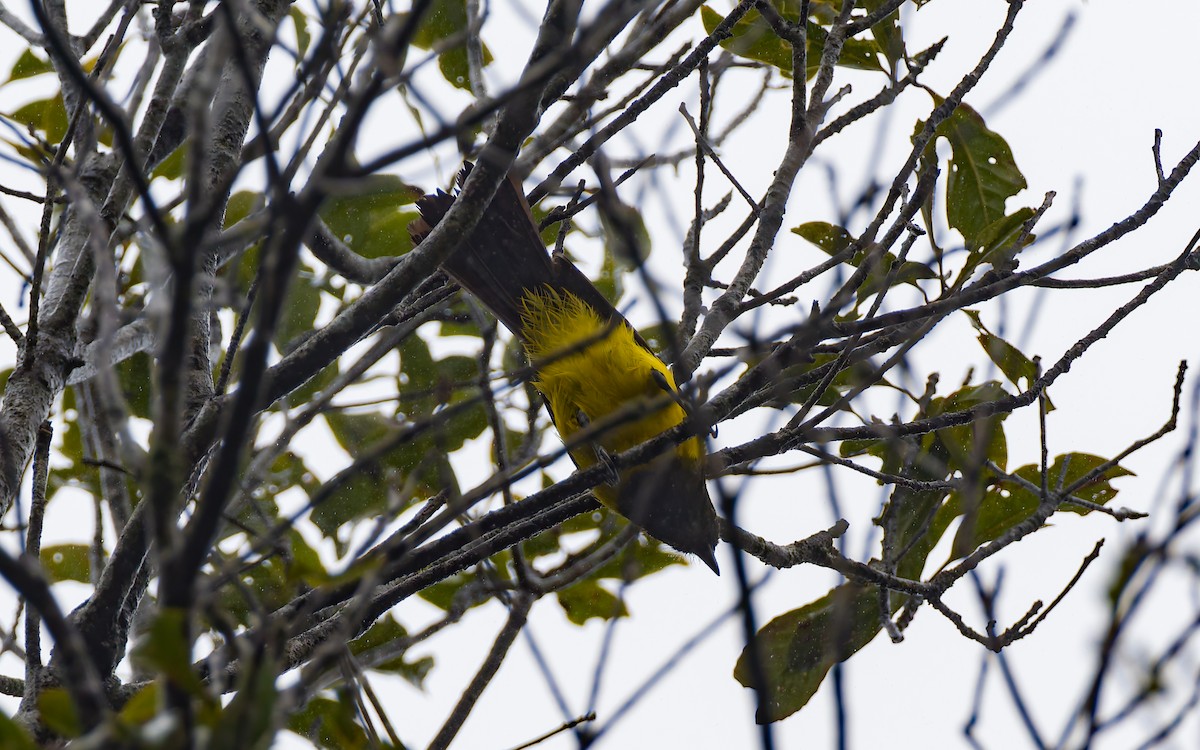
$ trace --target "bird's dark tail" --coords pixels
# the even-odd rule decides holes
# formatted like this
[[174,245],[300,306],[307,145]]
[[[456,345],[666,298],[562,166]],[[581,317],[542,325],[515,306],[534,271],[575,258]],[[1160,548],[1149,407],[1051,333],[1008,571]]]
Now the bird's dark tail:
[[[530,208],[515,178],[511,176],[503,182],[473,231],[443,263],[442,268],[465,289],[477,297],[511,331],[522,339],[522,298],[531,293],[544,293],[547,287],[558,292],[567,291],[581,299],[596,311],[603,321],[623,320],[614,307],[570,261],[563,257],[549,255],[543,243]],[[455,197],[440,190],[418,200],[417,206],[422,218],[410,224],[409,231],[415,244],[424,239],[449,211]],[[461,186],[471,168],[469,162],[459,174],[458,181]]]
[[[521,299],[529,291],[555,285],[555,273],[551,259],[539,235],[530,209],[519,189],[510,178],[504,181],[473,231],[442,264],[443,269],[463,287],[474,295],[501,320],[504,325],[519,336],[522,324]],[[409,230],[415,242],[420,242],[441,220],[453,205],[454,197],[442,191],[418,199],[417,206],[422,218],[410,224]],[[458,180],[461,184],[470,168],[465,167]]]

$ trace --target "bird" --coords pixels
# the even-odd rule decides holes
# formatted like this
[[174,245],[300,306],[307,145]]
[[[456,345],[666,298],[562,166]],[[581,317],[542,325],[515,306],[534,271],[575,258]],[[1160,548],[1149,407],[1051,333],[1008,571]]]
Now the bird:
[[[518,180],[509,174],[473,230],[442,263],[442,269],[483,304],[518,339],[534,370],[533,383],[577,468],[611,463],[611,456],[634,447],[686,421],[688,413],[671,371],[625,318],[563,253],[548,253]],[[705,448],[702,439],[694,435],[641,465],[610,471],[609,479],[592,490],[599,501],[673,549],[699,559],[719,575],[715,551],[719,536],[718,521],[704,477]],[[416,201],[420,216],[408,228],[415,245],[425,238],[450,209],[456,196],[439,190]],[[460,188],[472,166],[468,161],[457,177]]]

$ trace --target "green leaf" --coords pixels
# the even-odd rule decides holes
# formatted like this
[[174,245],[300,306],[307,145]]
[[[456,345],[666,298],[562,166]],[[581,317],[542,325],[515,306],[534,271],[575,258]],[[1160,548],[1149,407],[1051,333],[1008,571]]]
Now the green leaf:
[[281,313],[274,335],[276,346],[282,351],[288,350],[288,344],[297,345],[301,337],[314,331],[321,301],[321,293],[318,287],[314,284],[311,270],[302,266],[300,271],[289,286],[285,305],[281,308]]
[[210,725],[212,733],[209,747],[215,748],[264,749],[271,747],[275,739],[277,718],[275,711],[277,695],[275,677],[278,664],[272,648],[257,650],[252,656],[241,658],[236,691],[232,699],[218,712],[214,711]]
[[297,42],[297,52],[300,57],[304,57],[311,41],[311,34],[308,30],[308,25],[307,18],[302,10],[296,7],[292,7],[289,12]]
[[488,418],[482,404],[475,401],[477,392],[476,384],[479,376],[477,358],[461,355],[451,355],[437,361],[433,366],[436,380],[434,388],[437,405],[459,404],[465,401],[473,401],[472,405],[445,413],[438,424],[437,441],[443,452],[453,452],[462,447],[466,441],[478,437],[488,428]]
[[65,689],[56,687],[43,690],[37,698],[37,703],[40,720],[54,733],[67,738],[76,738],[82,733],[82,726],[70,695]]
[[438,360],[434,364],[438,388],[441,392],[438,399],[443,403],[449,403],[457,400],[465,395],[471,397],[471,393],[477,384],[479,376],[478,360],[474,357],[463,355],[451,355]]
[[323,415],[337,443],[350,455],[356,455],[364,448],[387,435],[392,427],[392,422],[377,412],[357,413],[349,413],[341,411],[329,411]]
[[428,346],[420,336],[414,335],[405,339],[398,349],[400,356],[400,369],[398,377],[398,391],[403,396],[408,396],[402,401],[407,415],[428,414],[436,403],[432,396],[432,389],[437,380],[437,371],[434,360]]
[[557,592],[556,598],[570,621],[577,625],[582,625],[592,618],[598,618],[604,620],[628,616],[628,611],[623,601],[603,587],[594,579],[588,578]]
[[15,153],[24,161],[24,165],[37,169],[40,164],[52,158],[53,154],[39,144],[30,144],[24,139],[18,139],[0,138],[0,142],[12,148]]
[[[819,221],[811,221],[790,229],[791,232],[807,240],[831,256],[835,256],[848,250],[857,239],[845,229],[829,222]],[[865,252],[860,249],[848,263],[857,267],[865,256]]]
[[290,557],[288,571],[289,579],[295,584],[302,584],[309,587],[315,587],[327,582],[330,577],[328,572],[322,563],[319,555],[297,530],[293,528],[288,531],[289,549]]
[[[413,39],[414,45],[422,49],[431,49],[439,42],[453,36],[463,41],[439,53],[438,65],[445,79],[457,88],[470,91],[468,61],[464,36],[468,28],[465,0],[433,0]],[[485,67],[493,61],[493,57],[486,45],[482,45],[482,62]]]
[[1133,583],[1139,579],[1138,573],[1149,556],[1151,543],[1140,537],[1125,546],[1116,565],[1112,566],[1111,577],[1105,592],[1107,602],[1110,608],[1116,609],[1120,607],[1125,594]]
[[[890,66],[895,69],[899,62],[905,59],[906,51],[901,29],[899,9],[886,16],[870,28],[871,34],[879,50],[888,61]],[[883,0],[865,0],[861,4],[866,13],[873,13],[882,7]]]
[[[459,592],[466,586],[473,583],[477,578],[474,572],[464,572],[457,573],[419,591],[418,595],[427,602],[445,611],[449,611],[454,605]],[[484,603],[480,598],[470,603],[472,607]]]
[[929,554],[940,539],[947,526],[934,523],[947,493],[940,491],[915,491],[900,487],[892,493],[880,517],[879,525],[884,529],[883,550],[896,562],[896,574],[908,578],[920,578]]
[[[1013,474],[1029,484],[1000,478],[987,490],[979,504],[977,516],[973,524],[967,523],[965,519],[956,536],[954,547],[954,557],[964,556],[986,543],[1002,536],[1012,528],[1033,515],[1040,505],[1040,492],[1041,474],[1038,465],[1030,464],[1017,469]],[[1055,492],[1081,479],[1106,462],[1103,457],[1082,453],[1070,453],[1057,456],[1047,472],[1048,491]],[[1116,496],[1117,491],[1109,481],[1133,473],[1118,465],[1110,468],[1100,476],[1075,492],[1073,497],[1104,506]],[[1071,512],[1083,515],[1089,513],[1090,509],[1064,503],[1055,512]],[[950,505],[961,506],[962,500],[956,492]]]
[[[408,636],[408,631],[389,614],[377,621],[363,634],[349,643],[351,654],[360,655],[377,648],[394,645],[405,640]],[[373,666],[373,670],[392,673],[401,677],[417,688],[423,688],[425,679],[435,663],[432,657],[421,657],[411,661],[406,661],[403,655]]]
[[144,352],[139,352],[118,364],[116,368],[118,379],[130,410],[134,416],[146,419],[151,418],[153,394],[153,361],[150,355]]
[[600,272],[593,284],[607,300],[615,306],[619,305],[625,289],[624,277],[629,268],[629,264],[625,262],[619,262],[612,251],[607,247],[604,254]]
[[[773,619],[755,635],[754,644],[767,685],[758,687],[765,697],[755,717],[759,723],[779,721],[803,708],[814,694],[833,665],[846,659],[871,641],[880,629],[879,597],[876,588],[844,583],[818,600]],[[749,645],[741,654],[734,669],[734,676],[743,686],[756,688],[752,660],[753,651]]]
[[[618,555],[612,558],[595,570],[590,577],[597,579],[607,578],[628,581],[633,581],[656,573],[672,565],[688,565],[687,560],[665,545],[644,534],[640,535]],[[598,543],[606,541],[626,526],[627,522],[615,514],[609,512],[607,528],[601,527],[602,533]]]
[[[229,585],[222,587],[219,593],[219,604],[222,614],[232,618],[242,625],[250,624],[260,610],[271,611],[281,606],[294,597],[300,587],[289,584],[286,570],[288,564],[275,556],[258,562],[240,574],[241,586]],[[253,592],[254,607],[259,609],[252,609],[247,599],[247,592]]]
[[975,238],[975,247],[971,249],[972,258],[969,262],[973,267],[983,263],[989,263],[999,271],[1011,271],[1016,265],[1014,259],[1017,253],[1032,243],[1036,237],[1032,232],[1022,237],[1026,225],[1035,215],[1035,210],[1024,206],[1011,214],[1002,217],[983,228]]
[[[886,289],[890,277],[893,284],[905,283],[917,286],[920,280],[936,278],[936,274],[924,264],[906,260],[898,269],[892,270],[899,261],[897,256],[888,251],[872,260],[874,264],[858,291],[859,303],[870,296]],[[857,239],[842,227],[821,221],[813,221],[792,228],[791,232],[806,239],[832,257],[842,254],[854,246]],[[867,258],[871,248],[866,246],[855,252],[846,262],[853,267],[860,267]]]
[[[160,177],[170,180],[176,180],[182,177],[189,148],[188,144],[184,143],[178,147],[157,165],[152,172],[152,177]],[[239,191],[235,196],[252,195],[246,191]],[[233,223],[229,218],[227,209],[226,220],[226,227]]]
[[186,638],[189,613],[186,609],[176,608],[161,609],[146,632],[136,645],[133,656],[142,665],[162,674],[175,686],[193,697],[206,698],[206,692],[203,684],[191,666],[191,645]]
[[997,486],[989,487],[977,503],[979,508],[972,514],[966,514],[966,500],[956,491],[946,507],[946,512],[964,516],[953,543],[950,559],[958,559],[966,556],[984,544],[998,538],[1016,525],[1028,518],[1037,510],[1039,503],[1037,494],[1018,486]]
[[479,326],[473,318],[464,295],[454,295],[443,308],[446,312],[446,319],[439,322],[439,333],[441,337],[452,336],[468,336],[476,338],[481,337],[481,331]]
[[299,386],[289,394],[292,403],[307,403],[318,393],[333,383],[339,374],[338,362],[335,360],[321,370],[314,376]]
[[433,0],[421,21],[413,38],[413,44],[421,49],[430,49],[438,42],[450,36],[464,32],[467,27],[466,0]]
[[29,127],[32,131],[41,135],[44,140],[50,144],[57,144],[62,140],[66,133],[68,125],[67,113],[61,95],[56,95],[49,98],[31,102],[23,106],[11,115],[12,119]]
[[[82,431],[80,427],[80,420],[77,418],[66,420],[65,430],[60,433],[62,442],[59,452],[61,457],[68,459],[78,468],[83,464],[83,442]],[[65,389],[62,393],[62,407],[64,413],[77,412],[74,389]]]
[[[776,34],[769,24],[757,10],[750,10],[733,26],[731,37],[720,42],[720,46],[736,55],[768,64],[790,76],[792,72],[793,54],[791,45]],[[845,41],[836,64],[844,67],[877,71],[884,70],[878,59],[879,48],[874,40],[852,38]],[[810,17],[807,28],[806,77],[811,79],[817,72],[828,35],[827,30]],[[722,14],[705,5],[701,7],[701,19],[707,33],[711,34],[724,19]],[[799,18],[798,5],[788,2],[773,2],[784,18],[795,23]]]
[[[453,483],[453,473],[446,459],[448,445],[457,450],[456,441],[473,432],[482,431],[476,409],[468,409],[438,422],[438,429],[429,431],[417,438],[402,441],[381,457],[376,465],[365,467],[334,490],[333,494],[314,509],[313,520],[328,535],[348,521],[375,516],[387,508],[389,486],[400,486],[413,471],[420,471],[417,486],[430,492],[437,492]],[[375,449],[375,444],[390,437],[398,427],[389,419],[378,413],[352,414],[330,412],[324,415],[336,440],[352,457]]]
[[[555,555],[561,552],[561,538],[563,534],[562,527],[558,526],[541,532],[522,542],[521,549],[527,560],[532,560],[549,555]],[[592,516],[599,516],[601,512],[598,511],[594,514],[586,514],[583,518],[595,521]]]
[[[1011,149],[1002,137],[987,127],[982,117],[966,104],[959,104],[952,114],[938,125],[929,145],[931,151],[937,138],[945,138],[951,146],[950,167],[946,183],[946,212],[949,225],[962,234],[969,248],[976,249],[983,247],[983,242],[999,243],[999,236],[1009,234],[996,228],[985,234],[984,229],[1006,217],[1005,202],[1028,185],[1016,164]],[[935,101],[939,106],[945,100],[935,95]]]
[[420,215],[415,211],[400,211],[399,207],[411,204],[424,193],[420,189],[407,184],[394,175],[372,175],[355,181],[354,192],[327,199],[319,211],[319,215],[334,235],[345,243],[356,253],[368,259],[403,255],[412,249],[412,243],[407,230],[408,224]]
[[464,45],[447,50],[437,57],[437,64],[445,80],[457,88],[471,92],[471,84],[469,74],[469,63],[467,51]]
[[276,457],[270,467],[269,471],[264,477],[264,489],[272,495],[280,493],[292,487],[300,487],[307,492],[314,490],[318,483],[301,458],[293,452],[284,451]]
[[328,750],[364,750],[376,747],[369,739],[365,731],[356,721],[357,709],[353,700],[342,690],[338,690],[338,700],[321,697],[310,700],[302,710],[293,714],[288,722],[288,728],[321,748]]
[[21,726],[4,714],[0,712],[0,746],[9,750],[37,750],[37,746]]
[[[990,332],[983,324],[978,311],[964,310],[979,334],[977,338],[987,355],[1013,384],[1021,389],[1031,387],[1038,377],[1038,366],[1010,343]],[[1047,410],[1051,412],[1054,408],[1047,397]]]
[[[792,68],[792,50],[790,45],[775,34],[766,21],[757,10],[751,10],[734,25],[731,38],[721,41],[720,46],[738,56],[766,63],[790,75]],[[723,15],[704,4],[701,8],[701,20],[707,33],[711,34],[724,19]]]
[[[453,47],[438,55],[437,62],[444,78],[455,87],[472,93],[470,78],[469,61],[466,45]],[[482,60],[484,68],[495,59],[487,46],[483,44],[482,51]]]
[[72,580],[90,584],[90,549],[88,545],[80,544],[60,544],[46,547],[41,550],[40,557],[42,567],[52,582]]
[[140,726],[147,723],[159,715],[160,685],[156,682],[150,682],[133,694],[122,707],[118,716],[121,722],[128,726]]
[[655,352],[670,353],[672,344],[678,344],[678,326],[674,323],[668,321],[651,325],[639,329],[638,333],[642,338]]
[[[1004,415],[991,415],[965,425],[945,428],[916,438],[905,438],[843,446],[843,452],[868,452],[883,459],[883,472],[925,481],[944,481],[957,472],[974,472],[981,485],[989,481],[990,473],[982,469],[981,458],[989,458],[1003,468],[1007,458],[1007,446],[1001,424]],[[914,579],[921,576],[929,554],[955,518],[965,512],[960,505],[947,510],[949,491],[942,489],[918,490],[906,487],[896,487],[876,522],[883,530],[884,560],[895,567],[896,575]],[[999,385],[993,381],[975,386],[966,386],[950,396],[932,399],[922,418],[965,411],[1005,396]],[[901,595],[892,595],[893,603],[904,600]]]
[[333,493],[313,509],[311,519],[327,538],[335,538],[342,525],[351,521],[375,517],[388,507],[388,485],[381,475],[378,469],[365,469],[355,473],[341,483]]
[[[1082,479],[1108,461],[1104,457],[1084,453],[1074,452],[1058,456],[1048,470],[1050,488],[1057,490],[1063,489]],[[1115,497],[1118,491],[1108,481],[1125,476],[1134,476],[1134,473],[1118,464],[1108,469],[1097,477],[1074,492],[1072,496],[1098,505],[1105,505]],[[1060,507],[1061,510],[1083,515],[1089,514],[1092,510],[1068,504]]]
[[[232,195],[226,205],[224,228],[229,228],[244,220],[265,206],[265,197],[260,193],[249,191],[238,191]],[[248,290],[257,276],[259,264],[259,249],[262,242],[256,242],[241,253],[241,258],[230,264],[230,271],[240,290]]]
[[[940,429],[934,433],[946,452],[948,466],[952,471],[975,471],[981,458],[991,460],[1003,469],[1007,463],[1007,448],[1006,437],[1001,424],[1007,414],[996,414],[980,417],[966,424]],[[964,387],[947,397],[932,400],[929,411],[931,416],[966,411],[1006,398],[1008,394],[997,381],[988,381],[978,385]]]
[[[879,61],[879,47],[873,40],[865,39],[851,38],[845,40],[836,64],[846,68],[871,71],[886,71]],[[810,20],[808,27],[808,33],[806,59],[807,75],[810,79],[817,74],[828,35],[827,29]]]
[[8,78],[9,82],[27,78],[53,71],[53,66],[48,59],[44,59],[36,55],[32,48],[27,48],[18,58],[11,70]]
[[640,211],[630,206],[620,205],[615,208],[613,212],[601,212],[600,216],[607,261],[610,256],[620,270],[634,270],[648,258],[652,250],[652,238]]
[[265,205],[265,197],[260,193],[246,190],[242,190],[231,195],[226,206],[223,227],[228,229]]
[[[835,363],[839,357],[835,354],[815,354],[810,361],[786,367],[780,373],[775,380],[779,396],[771,401],[771,405],[780,406],[786,403],[799,404],[807,403],[820,381],[815,370]],[[834,404],[844,392],[863,383],[872,376],[874,369],[869,362],[848,362],[833,378],[814,403],[821,406],[829,406]],[[879,382],[886,385],[886,381]]]

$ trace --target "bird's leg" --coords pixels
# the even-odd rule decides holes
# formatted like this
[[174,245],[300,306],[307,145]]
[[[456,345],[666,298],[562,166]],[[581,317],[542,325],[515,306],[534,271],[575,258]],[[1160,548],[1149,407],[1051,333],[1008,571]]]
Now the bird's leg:
[[[605,467],[606,476],[603,483],[610,486],[616,486],[619,481],[619,473],[611,456],[605,448],[595,441],[592,441],[592,447],[596,457],[597,463]],[[590,425],[591,421],[586,414],[581,410],[577,410],[575,415],[577,423],[581,429],[585,429]]]

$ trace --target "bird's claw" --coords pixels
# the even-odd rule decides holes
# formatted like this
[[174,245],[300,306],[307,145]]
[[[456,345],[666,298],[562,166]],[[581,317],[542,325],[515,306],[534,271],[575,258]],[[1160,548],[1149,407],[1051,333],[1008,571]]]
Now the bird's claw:
[[620,478],[618,470],[610,454],[601,446],[595,444],[594,449],[598,463],[605,468],[605,477],[603,483],[609,486],[616,486]]
[[[592,445],[596,457],[597,463],[604,467],[606,476],[603,483],[610,486],[616,486],[619,480],[619,472],[610,454],[601,446],[597,444]],[[577,410],[575,416],[576,421],[581,429],[587,428],[591,423],[590,418],[581,410]]]

